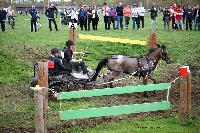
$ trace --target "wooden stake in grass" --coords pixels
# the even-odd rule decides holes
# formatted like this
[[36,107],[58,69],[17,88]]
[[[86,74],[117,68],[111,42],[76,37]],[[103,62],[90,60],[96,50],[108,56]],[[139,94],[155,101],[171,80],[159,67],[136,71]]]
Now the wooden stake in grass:
[[191,100],[192,102],[191,98],[192,100],[191,96],[192,98],[191,94],[192,96],[192,89],[191,76],[191,72],[188,72],[187,81],[187,113],[190,114],[191,112],[192,104]]
[[48,89],[48,67],[47,62],[39,62],[38,65],[38,83],[39,85],[35,87],[34,95],[35,105],[35,119],[36,129],[36,133],[47,133],[47,124],[46,120],[47,116],[46,111],[47,113],[47,105],[48,97],[47,99]]

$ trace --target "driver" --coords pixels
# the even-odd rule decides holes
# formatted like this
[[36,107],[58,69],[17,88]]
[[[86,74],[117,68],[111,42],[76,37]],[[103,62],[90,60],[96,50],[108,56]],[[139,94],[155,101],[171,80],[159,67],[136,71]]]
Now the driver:
[[53,76],[51,77],[55,77],[55,76],[59,78],[62,78],[62,75],[61,75],[63,71],[64,70],[65,70],[63,63],[62,65],[60,58],[59,60],[60,52],[57,48],[52,48],[51,50],[51,54],[48,58],[48,73],[50,77]]
[[73,41],[69,40],[67,41],[66,42],[66,48],[65,46],[63,50],[64,54],[63,64],[67,64],[65,65],[71,64],[73,68],[75,68],[77,71],[79,68],[80,66],[83,71],[83,74],[86,75],[88,74],[88,71],[86,66],[84,62],[77,60],[72,59],[73,53],[73,51],[71,49],[74,45]]

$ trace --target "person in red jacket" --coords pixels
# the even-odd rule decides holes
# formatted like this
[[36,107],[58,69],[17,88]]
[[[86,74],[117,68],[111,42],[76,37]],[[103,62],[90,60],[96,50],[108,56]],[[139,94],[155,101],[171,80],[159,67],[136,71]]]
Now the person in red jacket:
[[176,14],[175,12],[176,16],[176,22],[178,30],[181,29],[179,30],[183,30],[183,26],[182,22],[183,16],[183,11],[181,6],[178,6],[176,10]]
[[129,4],[128,3],[124,9],[123,8],[123,13],[125,20],[125,27],[127,31],[128,29],[129,24],[131,13],[131,9]]

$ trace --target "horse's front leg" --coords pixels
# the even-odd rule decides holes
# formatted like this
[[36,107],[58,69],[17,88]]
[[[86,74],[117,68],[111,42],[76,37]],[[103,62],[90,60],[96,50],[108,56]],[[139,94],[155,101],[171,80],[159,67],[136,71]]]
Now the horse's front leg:
[[[149,75],[148,78],[152,80],[154,84],[157,84],[157,82],[155,78],[151,75]],[[153,91],[153,94],[155,94],[155,91]]]
[[[143,85],[147,85],[147,80],[148,82],[147,78],[148,80],[148,74],[144,74],[143,77]],[[146,97],[148,97],[148,92],[146,90],[144,93],[145,98]]]
[[149,75],[148,78],[152,80],[154,84],[157,84],[157,82],[155,78],[151,75]]

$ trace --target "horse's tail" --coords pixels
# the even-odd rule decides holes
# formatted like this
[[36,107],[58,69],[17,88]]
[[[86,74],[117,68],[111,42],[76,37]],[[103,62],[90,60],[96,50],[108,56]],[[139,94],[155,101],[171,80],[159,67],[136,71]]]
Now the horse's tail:
[[110,58],[105,58],[101,60],[97,66],[94,76],[92,77],[90,81],[95,81],[100,71],[103,67],[105,67],[108,62],[108,59]]

